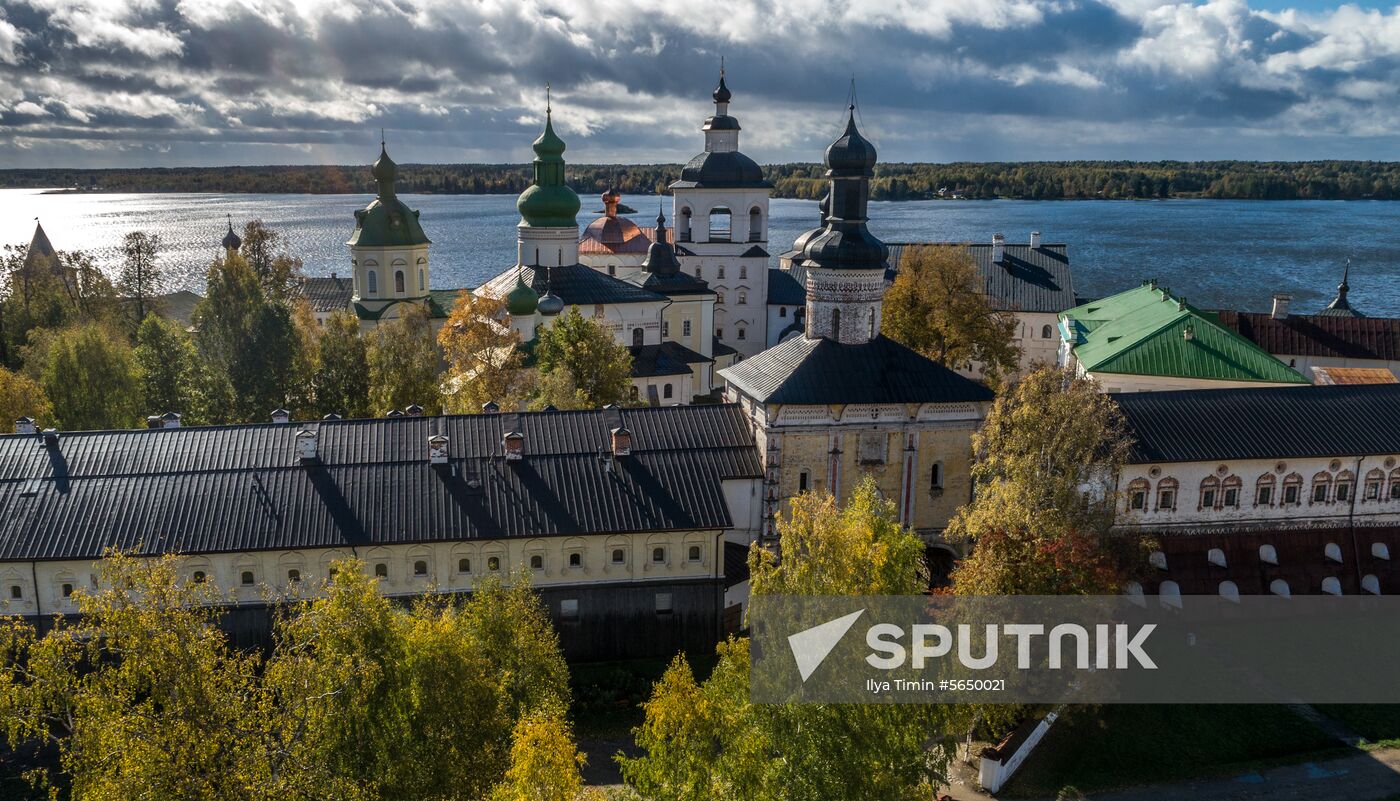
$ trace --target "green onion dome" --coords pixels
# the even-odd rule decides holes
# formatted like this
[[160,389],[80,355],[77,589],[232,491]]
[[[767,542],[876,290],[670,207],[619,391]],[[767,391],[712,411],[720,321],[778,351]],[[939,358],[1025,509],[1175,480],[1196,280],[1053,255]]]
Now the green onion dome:
[[540,299],[538,293],[523,282],[523,278],[518,274],[516,285],[506,294],[505,301],[507,312],[513,316],[527,316],[532,315],[536,312]]
[[576,193],[564,183],[565,163],[562,157],[565,147],[563,140],[552,130],[552,113],[547,111],[546,129],[532,145],[536,155],[534,162],[534,183],[519,196],[516,206],[522,217],[521,225],[532,227],[575,227],[577,223],[576,216],[580,209],[580,201]]
[[351,246],[364,247],[416,246],[430,243],[420,224],[418,211],[410,208],[396,196],[395,185],[397,167],[388,155],[383,143],[381,143],[381,154],[372,166],[371,173],[378,187],[378,197],[366,207],[355,212],[356,227],[348,242]]

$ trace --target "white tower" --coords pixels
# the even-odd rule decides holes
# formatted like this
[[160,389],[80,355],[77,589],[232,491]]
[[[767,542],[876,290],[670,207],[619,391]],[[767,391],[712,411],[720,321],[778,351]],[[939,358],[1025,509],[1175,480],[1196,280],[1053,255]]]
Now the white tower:
[[727,113],[731,96],[721,67],[720,81],[712,96],[717,110],[704,124],[705,150],[684,166],[680,180],[672,183],[675,248],[685,273],[703,278],[716,293],[714,320],[716,340],[748,357],[764,349],[766,340],[769,198],[771,187],[758,164],[738,150],[739,122]]
[[418,213],[396,197],[395,189],[396,167],[381,141],[381,153],[371,169],[378,188],[378,197],[364,209],[355,212],[356,228],[348,242],[352,255],[353,301],[388,318],[399,316],[396,307],[402,301],[424,302],[429,296],[429,241],[420,224]]

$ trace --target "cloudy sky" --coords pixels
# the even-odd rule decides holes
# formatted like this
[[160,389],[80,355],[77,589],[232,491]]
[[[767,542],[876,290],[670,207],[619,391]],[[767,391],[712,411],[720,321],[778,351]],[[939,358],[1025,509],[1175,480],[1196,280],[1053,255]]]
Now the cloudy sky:
[[682,161],[697,151],[720,56],[724,54],[745,150],[762,162],[815,160],[839,126],[853,74],[863,121],[885,160],[1400,158],[1400,7],[1382,2],[1340,5],[1319,0],[1215,0],[1199,3],[1153,0],[319,0],[6,0],[0,7],[0,167],[357,163],[372,160],[381,126],[399,162],[523,162],[542,119],[545,82],[554,86],[556,123],[570,144],[569,159],[581,162]]

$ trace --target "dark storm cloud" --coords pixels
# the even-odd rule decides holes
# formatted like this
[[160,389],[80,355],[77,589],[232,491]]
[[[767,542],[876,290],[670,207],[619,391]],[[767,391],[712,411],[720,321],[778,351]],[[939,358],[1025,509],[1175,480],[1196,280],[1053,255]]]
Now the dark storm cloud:
[[948,0],[905,11],[885,3],[834,2],[789,13],[764,0],[706,0],[703,14],[663,0],[592,0],[588,4],[539,0],[494,4],[463,0],[304,0],[296,4],[238,0],[131,0],[127,7],[56,0],[13,0],[0,11],[0,166],[36,163],[185,163],[204,146],[215,162],[361,160],[380,126],[391,130],[402,161],[418,150],[436,160],[520,160],[537,129],[546,81],[557,90],[556,119],[580,160],[678,159],[696,148],[719,53],[725,54],[748,149],[763,160],[813,160],[838,121],[853,74],[864,120],[890,143],[881,153],[891,158],[1233,157],[1269,151],[1324,158],[1337,149],[1391,157],[1400,61],[1400,12],[1259,13],[1240,0],[1151,5],[1135,0]]

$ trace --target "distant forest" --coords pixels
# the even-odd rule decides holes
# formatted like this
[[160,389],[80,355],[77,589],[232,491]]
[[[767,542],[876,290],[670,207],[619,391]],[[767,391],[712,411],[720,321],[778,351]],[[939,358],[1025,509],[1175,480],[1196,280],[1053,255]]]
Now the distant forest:
[[[1082,161],[1075,162],[977,163],[890,163],[877,165],[871,196],[878,200],[946,198],[1081,199],[1215,198],[1275,200],[1304,199],[1400,199],[1400,162],[1324,161],[1302,162],[1118,162]],[[257,167],[104,169],[0,169],[0,188],[49,187],[115,192],[368,193],[374,190],[368,166],[271,166]],[[398,189],[406,193],[461,194],[517,194],[530,184],[529,165],[400,165]],[[679,176],[680,164],[655,165],[569,165],[569,184],[582,195],[598,194],[612,184],[625,195],[656,194]],[[820,164],[779,164],[763,168],[778,197],[814,199],[824,191]]]

